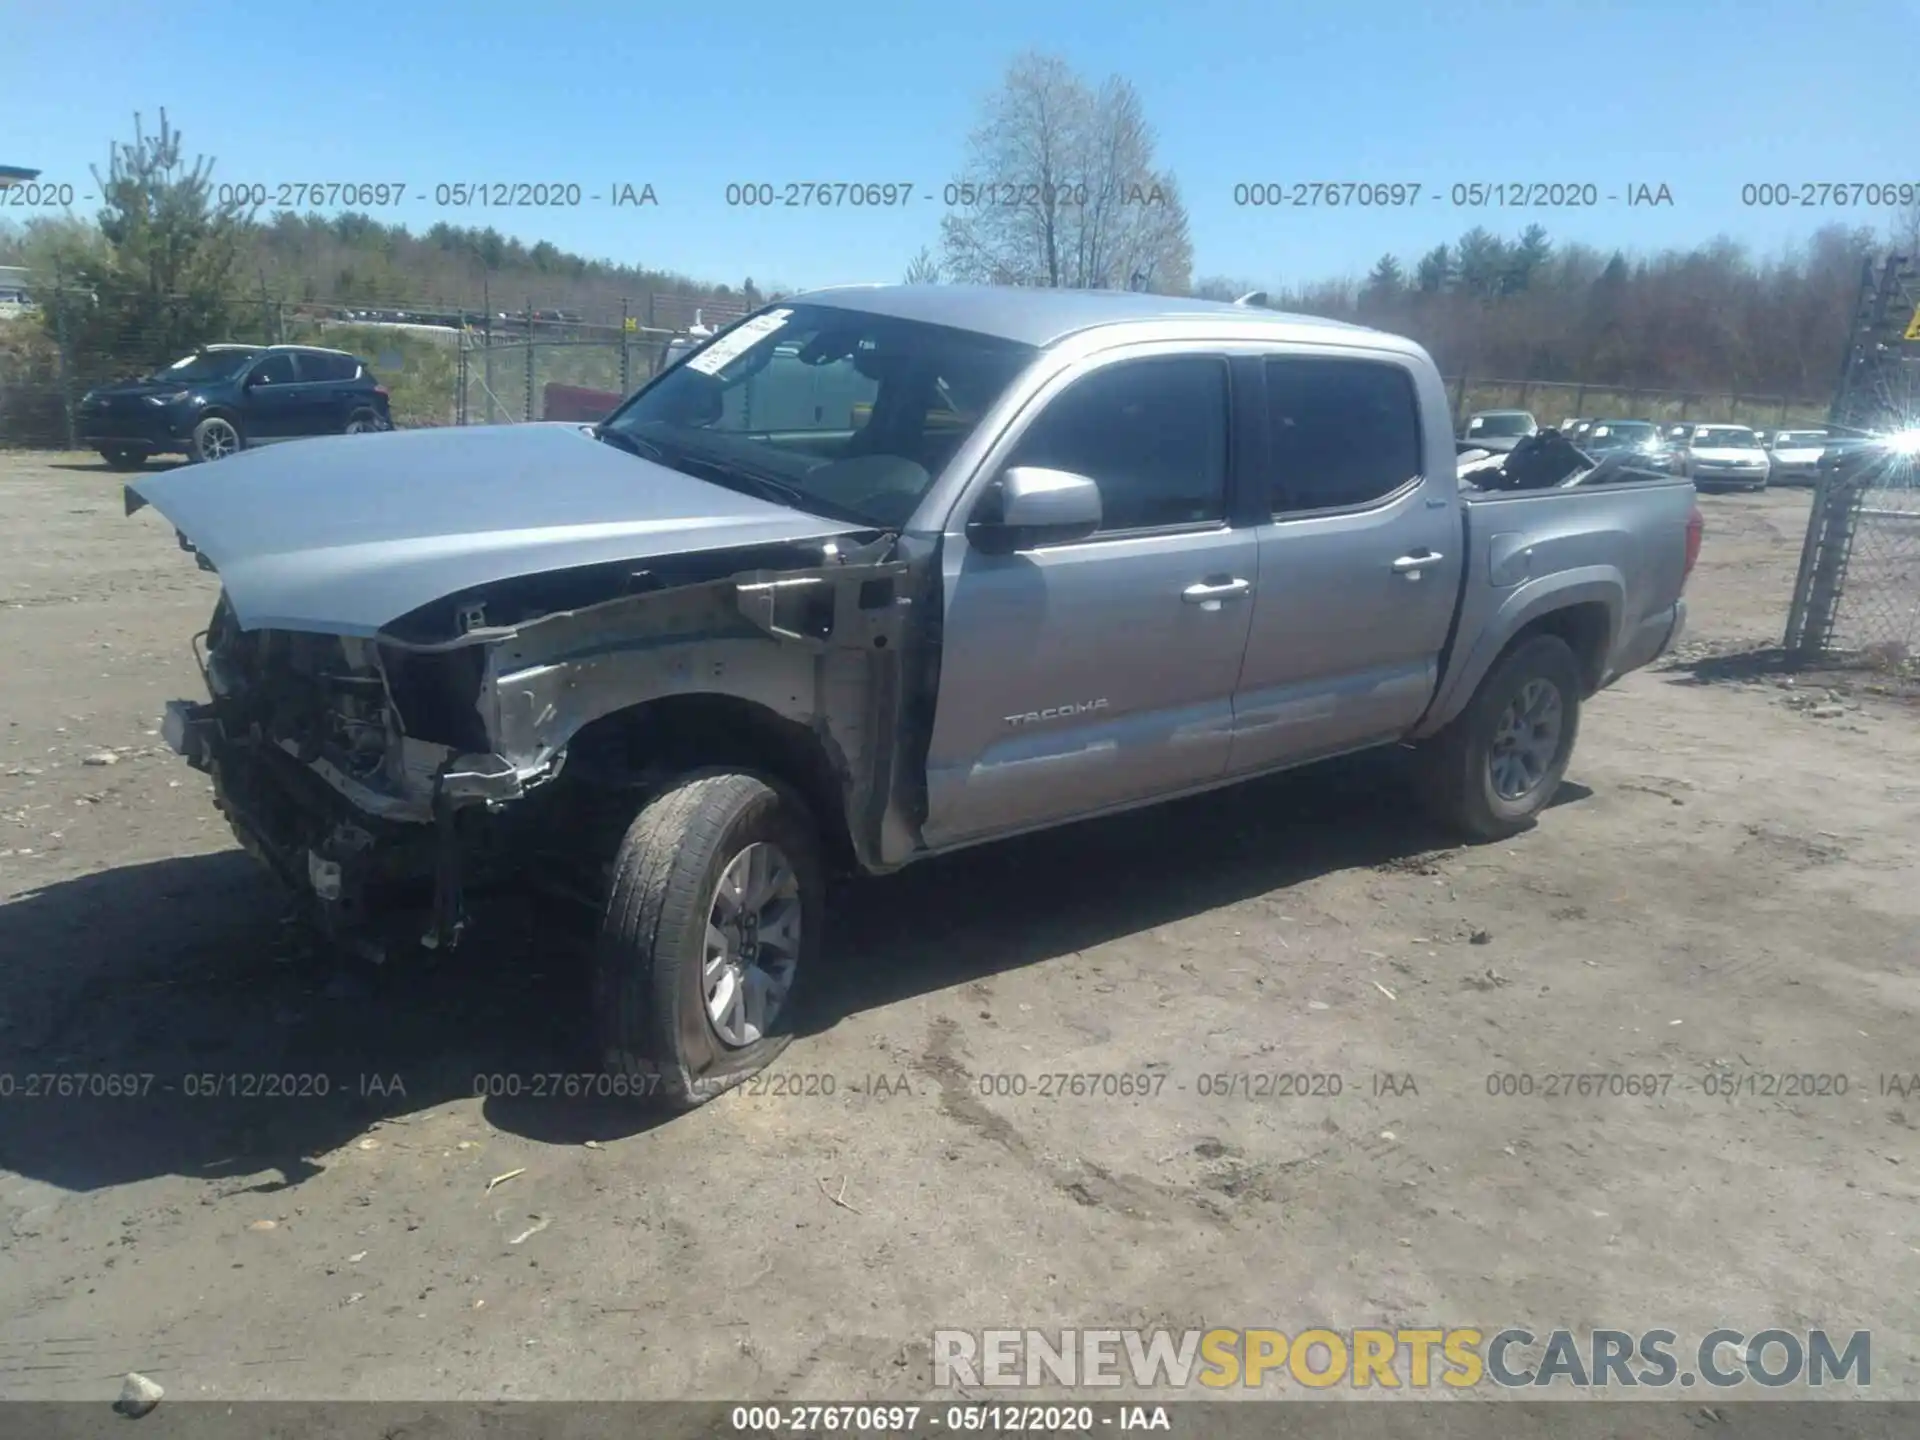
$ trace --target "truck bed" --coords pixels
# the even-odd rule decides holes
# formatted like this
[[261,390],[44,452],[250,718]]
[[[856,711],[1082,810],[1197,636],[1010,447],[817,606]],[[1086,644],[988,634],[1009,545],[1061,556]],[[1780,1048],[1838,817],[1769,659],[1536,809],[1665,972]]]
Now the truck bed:
[[1690,481],[1664,476],[1604,486],[1492,492],[1461,490],[1465,552],[1460,601],[1434,701],[1414,738],[1427,736],[1457,714],[1507,641],[1537,616],[1572,604],[1606,630],[1588,684],[1596,690],[1654,658],[1676,638],[1684,621],[1688,523],[1696,498]]

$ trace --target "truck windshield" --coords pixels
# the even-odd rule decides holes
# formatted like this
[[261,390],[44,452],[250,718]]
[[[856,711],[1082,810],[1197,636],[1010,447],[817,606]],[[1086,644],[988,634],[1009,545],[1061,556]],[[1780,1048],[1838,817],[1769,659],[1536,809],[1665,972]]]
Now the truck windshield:
[[600,427],[601,438],[676,469],[781,499],[783,503],[880,526],[900,526],[985,412],[1039,353],[1034,347],[963,331],[834,307],[800,304],[770,307],[721,333],[633,397]]

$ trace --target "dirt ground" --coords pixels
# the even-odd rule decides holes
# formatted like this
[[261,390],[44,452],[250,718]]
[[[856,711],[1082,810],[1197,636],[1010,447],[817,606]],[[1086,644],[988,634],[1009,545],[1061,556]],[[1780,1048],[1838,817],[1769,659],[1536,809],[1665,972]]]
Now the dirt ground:
[[[324,976],[290,958],[274,894],[156,732],[165,699],[202,693],[189,646],[216,594],[153,512],[123,518],[117,479],[88,457],[0,455],[0,1077],[0,1303],[0,1395],[108,1401],[134,1369],[181,1398],[911,1398],[929,1395],[934,1327],[1439,1325],[1873,1330],[1875,1394],[1920,1396],[1920,1103],[1883,1087],[1920,1070],[1920,745],[1915,708],[1860,681],[1788,681],[1750,653],[1779,642],[1807,496],[1711,496],[1688,645],[1591,702],[1563,797],[1533,832],[1503,846],[1449,848],[1375,762],[1351,763],[966,855],[847,888],[801,1036],[765,1082],[663,1124],[608,1103],[532,1096],[541,1075],[589,1072],[578,959],[511,911],[452,960]],[[1490,1095],[1489,1075],[1670,1074],[1665,1095],[1556,1098]],[[1147,1097],[1039,1093],[1055,1072],[1161,1075]],[[144,1098],[61,1098],[32,1076],[152,1075]],[[291,1099],[206,1098],[195,1075],[302,1076]],[[1341,1094],[1283,1099],[1238,1076],[1339,1075]],[[1845,1092],[1782,1099],[1744,1076],[1843,1075]]]

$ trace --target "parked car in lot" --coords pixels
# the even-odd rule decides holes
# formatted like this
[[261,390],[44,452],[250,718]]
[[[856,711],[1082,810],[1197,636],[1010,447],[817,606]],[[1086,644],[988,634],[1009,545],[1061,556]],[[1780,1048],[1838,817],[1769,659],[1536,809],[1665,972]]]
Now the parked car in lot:
[[135,470],[156,454],[183,454],[196,461],[222,459],[243,449],[306,437],[390,430],[390,397],[361,359],[345,352],[312,346],[209,345],[140,380],[99,387],[86,393],[78,407],[77,424],[84,446],[97,450],[115,468]]
[[1675,471],[1702,489],[1732,487],[1758,492],[1767,489],[1771,460],[1753,430],[1742,426],[1703,424],[1693,426],[1675,448]]
[[1770,445],[1769,483],[1815,483],[1820,461],[1826,450],[1829,435],[1822,429],[1782,430],[1775,433]]
[[[425,430],[306,444],[128,484],[128,507],[151,504],[183,531],[224,585],[206,639],[207,701],[172,701],[163,733],[200,770],[239,836],[340,940],[454,943],[477,887],[530,878],[592,907],[598,1049],[621,1092],[687,1107],[738,1083],[777,1055],[819,954],[830,872],[882,872],[982,842],[1128,809],[1357,750],[1403,747],[1422,796],[1466,837],[1505,838],[1530,825],[1559,790],[1587,697],[1665,652],[1681,631],[1703,526],[1691,486],[1658,473],[1591,488],[1468,494],[1457,481],[1454,431],[1439,370],[1413,341],[1328,321],[1147,294],[909,285],[822,291],[778,302],[706,342],[601,422]],[[871,390],[866,409],[812,410],[794,397]]]
[[1495,453],[1510,451],[1519,440],[1536,433],[1540,428],[1533,414],[1520,410],[1494,410],[1475,413],[1468,418],[1460,438],[1465,445]]
[[1577,442],[1580,448],[1596,458],[1616,452],[1629,452],[1645,463],[1663,465],[1668,461],[1669,446],[1659,427],[1651,421],[1627,419],[1595,419]]

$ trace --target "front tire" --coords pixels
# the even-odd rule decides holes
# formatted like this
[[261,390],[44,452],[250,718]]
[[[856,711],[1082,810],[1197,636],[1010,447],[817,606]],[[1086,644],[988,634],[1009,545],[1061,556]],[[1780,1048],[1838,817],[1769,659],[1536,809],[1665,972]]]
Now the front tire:
[[1423,784],[1430,807],[1447,825],[1483,842],[1504,839],[1528,829],[1556,793],[1570,759],[1577,735],[1583,681],[1573,651],[1557,636],[1539,635],[1518,645],[1494,665],[1463,712],[1422,749]]
[[198,422],[192,433],[190,457],[197,462],[207,462],[228,457],[244,447],[244,440],[236,423],[222,416],[210,416]]
[[799,799],[752,774],[708,770],[680,778],[641,809],[621,843],[595,949],[596,1022],[604,1065],[633,1084],[633,1091],[673,1110],[692,1109],[755,1074],[778,1057],[790,1040],[795,984],[813,969],[824,910],[824,876],[815,824]]

